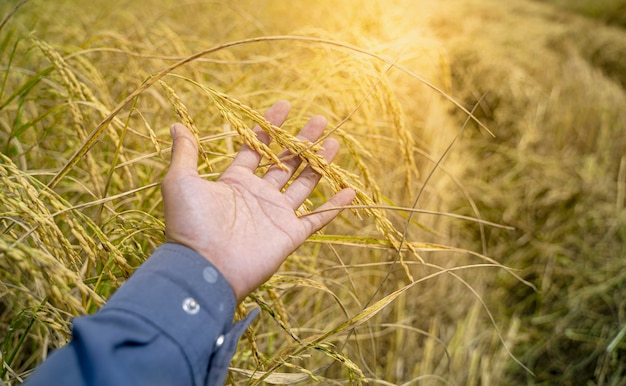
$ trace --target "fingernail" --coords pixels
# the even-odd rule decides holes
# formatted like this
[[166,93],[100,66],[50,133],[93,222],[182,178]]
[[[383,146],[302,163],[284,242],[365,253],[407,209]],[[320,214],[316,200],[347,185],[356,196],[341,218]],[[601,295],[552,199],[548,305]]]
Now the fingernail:
[[174,123],[172,126],[171,124],[170,130],[170,134],[172,139],[175,139],[176,135],[176,126]]

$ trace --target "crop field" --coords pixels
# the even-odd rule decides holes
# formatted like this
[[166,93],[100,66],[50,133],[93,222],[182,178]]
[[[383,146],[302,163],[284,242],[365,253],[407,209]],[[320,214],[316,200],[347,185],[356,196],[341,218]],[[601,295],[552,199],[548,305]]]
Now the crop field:
[[[72,317],[95,312],[165,238],[160,184],[168,168],[171,149],[169,126],[179,120],[192,129],[200,145],[199,171],[206,179],[217,179],[249,136],[254,120],[279,98],[289,100],[294,108],[285,124],[274,132],[272,151],[302,149],[294,135],[313,113],[328,117],[327,133],[342,144],[335,168],[321,164],[324,180],[297,213],[305,215],[343,186],[352,186],[358,197],[339,217],[290,256],[279,272],[240,305],[236,319],[259,307],[262,312],[241,339],[227,378],[227,385],[288,384],[367,385],[626,385],[626,3],[622,0],[446,0],[281,1],[275,0],[96,0],[90,1],[2,0],[0,8],[0,385],[19,386],[48,354],[69,341]],[[268,154],[259,172],[279,159]]]

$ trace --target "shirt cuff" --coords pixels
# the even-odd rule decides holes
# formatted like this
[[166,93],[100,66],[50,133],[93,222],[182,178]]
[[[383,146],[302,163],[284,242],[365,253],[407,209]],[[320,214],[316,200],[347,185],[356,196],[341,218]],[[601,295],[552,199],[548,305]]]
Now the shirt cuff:
[[[245,321],[233,327],[232,322],[236,305],[236,298],[230,285],[214,265],[193,250],[179,244],[167,243],[156,249],[152,255],[110,299],[100,312],[104,313],[108,310],[122,310],[136,315],[159,329],[179,346],[194,375],[194,383],[198,385],[204,384],[210,379],[216,380],[225,378],[228,365],[241,335],[257,313],[253,312]],[[214,363],[216,368],[209,369]]]

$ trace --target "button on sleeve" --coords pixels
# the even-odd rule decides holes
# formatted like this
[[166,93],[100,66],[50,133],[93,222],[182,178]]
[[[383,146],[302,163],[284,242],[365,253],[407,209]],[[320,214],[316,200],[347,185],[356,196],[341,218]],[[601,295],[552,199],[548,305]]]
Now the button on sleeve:
[[185,298],[182,304],[182,307],[185,312],[190,315],[194,315],[198,313],[200,310],[200,306],[196,300],[190,297],[186,298]]
[[209,262],[193,250],[177,244],[165,244],[156,250],[153,254],[114,295],[101,311],[122,310],[135,314],[154,326],[178,345],[194,375],[195,384],[199,385],[204,384],[207,378],[207,369],[211,364],[209,373],[213,371],[212,359],[219,358],[226,363],[225,372],[234,351],[229,351],[224,359],[222,353],[226,340],[234,340],[235,347],[240,335],[230,339],[236,302],[232,288],[220,272]]

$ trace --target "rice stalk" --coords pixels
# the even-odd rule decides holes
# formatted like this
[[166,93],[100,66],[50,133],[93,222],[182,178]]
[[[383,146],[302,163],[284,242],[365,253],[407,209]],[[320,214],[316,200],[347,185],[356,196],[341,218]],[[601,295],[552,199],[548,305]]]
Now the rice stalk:
[[[387,98],[390,110],[389,114],[393,119],[394,127],[398,136],[400,147],[405,164],[405,185],[410,193],[412,192],[413,180],[413,174],[416,173],[416,177],[419,178],[419,172],[416,166],[417,165],[413,150],[415,146],[415,141],[410,131],[408,130],[405,119],[405,114],[395,94],[391,89],[391,85],[389,81],[383,80],[381,83],[381,90]],[[413,196],[409,193],[409,199]]]
[[[233,47],[261,42],[284,41],[296,41],[317,43],[327,45],[370,56],[382,61],[418,80],[447,99],[478,124],[490,133],[486,126],[458,102],[437,87],[406,67],[400,65],[391,60],[361,48],[337,41],[304,36],[268,36],[264,37],[244,39],[223,44],[204,50],[200,51],[181,60],[151,76],[147,79],[112,110],[88,136],[83,143],[50,182],[48,186],[52,188],[68,173],[89,150],[92,145],[104,132],[115,116],[137,96],[174,70],[206,55]],[[260,115],[260,121],[264,121]]]
[[4,27],[11,18],[12,17],[18,12],[18,10],[28,2],[28,0],[21,0],[20,2],[16,4],[14,8],[3,18],[2,22],[0,22],[0,30]]
[[199,132],[187,108],[174,90],[163,81],[159,81],[159,85],[166,91],[167,96],[175,110],[177,114],[181,119],[183,124],[190,129],[195,138],[200,150],[200,154],[210,171],[211,171],[211,162],[207,154],[201,144]]
[[[474,268],[481,268],[487,266],[483,264],[478,265],[448,268],[444,268],[431,264],[425,264],[438,270],[434,273],[421,277],[385,296],[381,299],[369,305],[356,314],[340,324],[329,330],[320,334],[304,339],[297,339],[295,344],[288,347],[269,361],[267,363],[273,363],[264,375],[255,380],[252,385],[257,384],[279,368],[285,363],[285,359],[290,356],[297,356],[310,349],[315,348],[332,337],[351,330],[367,322],[390,304],[397,300],[400,296],[410,289],[423,282],[444,274],[449,274],[465,286],[470,291],[481,306],[489,318],[492,326],[495,329],[496,333],[509,357],[528,372],[532,373],[513,353],[509,351],[507,343],[499,330],[493,315],[478,292],[466,281],[454,272]],[[362,372],[359,371],[360,376],[358,382],[363,380]],[[493,266],[502,268],[502,265],[495,263]],[[505,270],[510,271],[505,266]]]
[[[31,35],[32,41],[51,62],[56,71],[60,76],[63,84],[67,90],[66,102],[69,108],[72,118],[71,122],[75,132],[81,141],[85,141],[87,135],[85,125],[85,118],[78,105],[79,102],[84,101],[96,102],[97,100],[91,91],[80,82],[65,60],[62,57],[51,45]],[[93,186],[98,196],[102,196],[104,192],[104,181],[98,170],[97,162],[92,154],[85,154],[91,180],[94,182]]]

